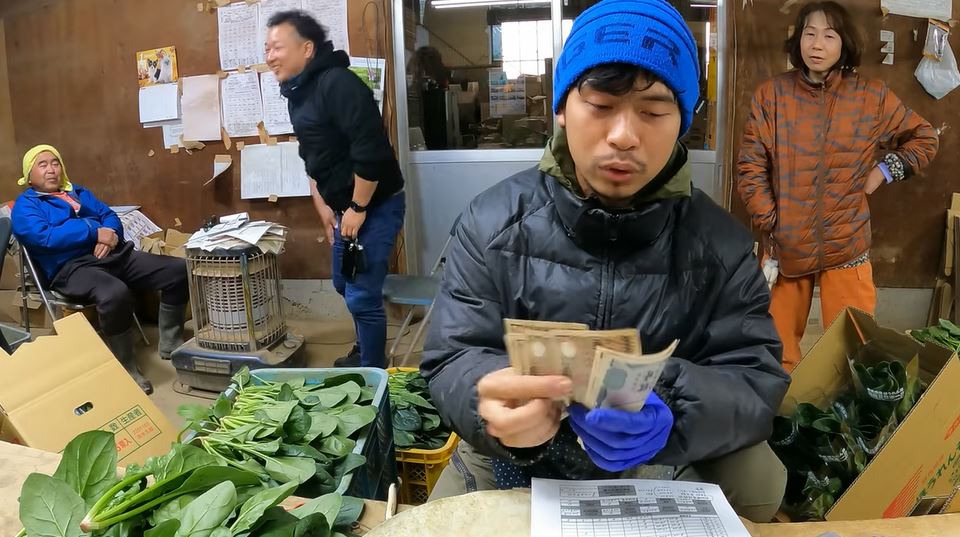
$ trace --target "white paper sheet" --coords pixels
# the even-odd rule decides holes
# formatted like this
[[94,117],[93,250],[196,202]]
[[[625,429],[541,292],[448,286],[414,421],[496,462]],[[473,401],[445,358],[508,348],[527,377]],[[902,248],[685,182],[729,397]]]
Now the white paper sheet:
[[883,42],[890,42],[894,41],[895,36],[893,31],[887,30],[880,30],[880,40]]
[[119,215],[124,231],[124,238],[134,243],[135,250],[140,250],[142,238],[162,230],[139,210],[134,209]]
[[263,116],[258,72],[248,71],[243,73],[231,73],[221,81],[221,94],[223,125],[229,137],[238,137],[259,136],[259,131],[257,125],[263,120]]
[[885,43],[881,50],[882,53],[891,53],[891,54],[895,52],[895,45],[893,41],[890,41]]
[[668,535],[672,537],[751,537],[717,485],[685,482],[622,479],[589,481],[568,481],[532,479],[531,535],[539,537],[585,537],[604,536],[639,537]]
[[164,146],[167,149],[180,146],[180,141],[183,135],[183,126],[182,122],[177,122],[170,125],[162,125],[162,131]]
[[114,211],[118,216],[120,216],[129,213],[142,207],[138,205],[125,205],[123,206],[110,206],[110,209]]
[[212,177],[202,185],[205,186],[212,182],[232,166],[232,155],[220,155],[216,155],[214,160]]
[[328,39],[332,41],[335,49],[342,50],[349,52],[349,43],[347,31],[347,12],[347,0],[302,0],[302,9],[314,17],[327,31]]
[[218,8],[218,28],[221,69],[225,71],[236,69],[240,66],[248,67],[258,63],[262,54],[263,42],[258,42],[259,34],[259,4],[236,3]]
[[267,24],[270,18],[275,14],[279,12],[302,9],[302,0],[261,0],[260,3],[258,37],[258,43],[259,63],[266,63],[265,50],[268,29]]
[[309,181],[303,163],[298,154],[299,146],[298,142],[285,142],[272,146],[260,144],[252,145],[245,145],[241,153],[241,199],[267,198],[273,195],[280,197],[310,196]]
[[931,18],[945,21],[949,21],[952,17],[952,0],[881,0],[881,8],[886,10],[892,14],[923,18]]
[[281,95],[278,81],[272,72],[268,71],[260,74],[260,81],[263,109],[263,119],[265,127],[269,135],[291,134],[294,132],[289,113],[287,99]]
[[182,126],[183,130],[183,140],[192,141],[213,141],[222,139],[220,128],[221,123],[220,86],[220,81],[217,75],[202,75],[182,78],[183,92],[182,102],[183,114]]
[[141,123],[146,123],[175,120],[180,119],[179,87],[177,83],[163,84],[145,87],[139,90],[139,110]]
[[888,65],[893,65],[894,63],[894,54],[886,54],[883,60],[882,61],[883,64]]

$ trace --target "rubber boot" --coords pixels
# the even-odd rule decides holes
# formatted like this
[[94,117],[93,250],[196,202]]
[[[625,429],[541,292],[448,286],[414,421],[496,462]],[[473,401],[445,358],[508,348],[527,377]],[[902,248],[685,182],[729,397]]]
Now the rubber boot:
[[135,360],[134,347],[134,329],[131,328],[123,333],[105,337],[107,345],[118,361],[126,370],[144,392],[148,395],[153,394],[153,388],[152,383],[143,376],[138,367]]
[[173,352],[185,342],[183,337],[185,317],[185,305],[178,306],[161,303],[159,309],[158,321],[159,333],[159,343],[158,350],[159,354],[162,359],[169,360]]

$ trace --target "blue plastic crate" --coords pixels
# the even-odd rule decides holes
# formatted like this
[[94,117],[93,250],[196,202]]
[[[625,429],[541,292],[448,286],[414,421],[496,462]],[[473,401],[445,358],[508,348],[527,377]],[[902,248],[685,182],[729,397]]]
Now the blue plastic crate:
[[366,457],[367,463],[343,478],[337,489],[340,494],[369,499],[386,500],[390,484],[396,482],[396,469],[388,386],[388,373],[380,368],[306,368],[284,369],[261,369],[251,372],[251,378],[255,383],[259,379],[272,382],[281,382],[304,377],[306,384],[318,384],[327,378],[352,373],[360,374],[364,379],[367,386],[375,388],[374,398],[371,404],[377,406],[377,417],[372,423],[361,429],[354,452]]

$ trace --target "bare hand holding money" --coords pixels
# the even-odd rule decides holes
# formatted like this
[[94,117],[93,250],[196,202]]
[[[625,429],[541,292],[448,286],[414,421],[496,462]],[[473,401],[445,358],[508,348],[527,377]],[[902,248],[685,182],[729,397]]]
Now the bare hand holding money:
[[478,412],[486,424],[487,433],[496,438],[506,447],[525,448],[540,446],[553,438],[559,428],[562,410],[553,399],[569,397],[572,391],[572,384],[569,378],[561,376],[539,376],[519,375],[510,367],[486,374],[477,385],[479,399]]

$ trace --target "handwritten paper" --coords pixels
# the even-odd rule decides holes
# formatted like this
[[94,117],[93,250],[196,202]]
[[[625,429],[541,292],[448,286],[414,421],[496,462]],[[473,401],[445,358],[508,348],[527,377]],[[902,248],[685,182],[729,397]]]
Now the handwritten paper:
[[287,99],[281,95],[278,81],[272,72],[268,71],[260,74],[260,83],[263,107],[263,119],[265,127],[269,135],[289,134],[294,133],[289,112]]
[[143,238],[162,230],[139,210],[133,209],[118,215],[121,221],[123,227],[125,240],[133,242],[135,250],[141,250],[141,238]]
[[182,139],[190,141],[212,141],[221,139],[220,124],[221,107],[220,102],[220,81],[218,75],[200,75],[202,76],[185,77],[180,80],[183,86],[182,107],[183,111],[182,126],[183,134]]
[[236,3],[221,7],[217,10],[218,16],[219,43],[221,67],[224,71],[236,69],[241,66],[248,67],[258,63],[262,55],[263,42],[258,43],[259,31],[259,4]]
[[265,48],[268,30],[267,24],[272,16],[279,12],[302,9],[302,0],[261,0],[259,14],[259,28],[258,41],[259,63],[266,63]]
[[952,17],[952,0],[881,0],[881,9],[887,13],[922,18],[930,18],[948,22]]
[[261,96],[258,73],[251,71],[241,73],[232,73],[221,81],[221,97],[223,126],[230,137],[258,136],[259,132],[257,126],[263,119]]
[[179,88],[178,84],[163,84],[139,88],[139,106],[140,120],[143,124],[175,120],[180,119],[180,111]]
[[310,195],[309,181],[303,160],[299,156],[299,144],[295,142],[284,142],[276,145],[246,145],[241,152],[241,199],[306,196]]
[[171,124],[162,126],[162,130],[164,146],[167,149],[180,146],[180,141],[183,135],[183,127],[182,122],[178,122]]
[[327,31],[328,40],[331,40],[335,49],[349,52],[349,41],[347,31],[347,0],[302,0],[302,9],[316,19]]

